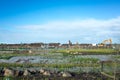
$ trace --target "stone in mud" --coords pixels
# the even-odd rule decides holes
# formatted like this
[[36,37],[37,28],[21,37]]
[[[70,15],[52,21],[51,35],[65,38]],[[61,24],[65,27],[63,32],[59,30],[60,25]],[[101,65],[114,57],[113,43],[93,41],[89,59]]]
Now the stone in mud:
[[23,76],[29,76],[30,74],[31,73],[27,70],[25,70],[23,74]]
[[46,76],[51,76],[51,73],[48,71],[46,71],[42,74]]
[[72,75],[70,73],[66,72],[62,72],[62,77],[72,77]]
[[38,72],[34,69],[29,69],[30,73],[33,74],[37,73]]
[[40,69],[40,73],[44,73],[46,71],[44,69]]
[[11,76],[14,76],[14,71],[11,69],[9,69],[5,68],[4,71],[4,76],[9,76],[7,77]]
[[55,70],[50,70],[50,73],[55,74],[57,74],[59,72]]
[[15,75],[13,76],[17,76],[15,77],[19,76],[20,71],[19,70],[15,70],[14,73]]

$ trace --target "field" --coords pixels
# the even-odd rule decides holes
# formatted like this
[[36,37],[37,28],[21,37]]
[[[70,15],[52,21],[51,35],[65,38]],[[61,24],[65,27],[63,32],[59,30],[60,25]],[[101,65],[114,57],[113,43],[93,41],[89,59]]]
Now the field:
[[[27,69],[28,70],[33,69],[37,71],[41,70],[39,69],[44,69],[51,72],[54,71],[58,72],[53,74],[57,76],[53,76],[56,77],[57,77],[59,72],[68,72],[72,74],[71,80],[78,80],[76,79],[81,77],[77,77],[84,74],[87,75],[87,73],[91,73],[87,76],[92,76],[96,77],[97,75],[99,76],[103,75],[100,73],[103,72],[104,72],[111,76],[112,76],[116,75],[117,79],[120,79],[118,76],[120,72],[120,66],[119,61],[120,63],[120,58],[119,51],[118,51],[111,49],[51,49],[47,50],[41,50],[39,53],[39,51],[36,53],[34,54],[33,52],[32,54],[28,53],[22,54],[24,53],[1,53],[0,56],[0,70],[3,71],[3,68],[11,68],[14,70],[18,70],[23,71]],[[47,80],[50,80],[48,79],[52,77],[42,76],[43,77]],[[101,77],[100,77],[96,80],[101,80],[102,80]],[[96,76],[91,74],[92,71]],[[37,76],[35,80],[37,80],[37,77],[41,77],[39,76],[41,75]],[[3,74],[4,73],[0,73],[1,77]],[[97,79],[90,78],[92,79],[90,80],[95,80]],[[110,78],[108,77],[102,77],[105,78]],[[80,76],[84,78],[86,77],[82,76]],[[69,77],[68,79],[65,80],[69,80]],[[35,74],[38,75],[38,73]],[[31,75],[33,76],[32,73]],[[51,76],[53,75],[52,73]],[[63,79],[62,77],[61,80]],[[35,79],[30,79],[33,80]],[[54,80],[56,79],[51,79]],[[2,76],[1,78],[3,78]],[[22,80],[21,78],[20,80]],[[29,78],[28,80],[30,80]]]

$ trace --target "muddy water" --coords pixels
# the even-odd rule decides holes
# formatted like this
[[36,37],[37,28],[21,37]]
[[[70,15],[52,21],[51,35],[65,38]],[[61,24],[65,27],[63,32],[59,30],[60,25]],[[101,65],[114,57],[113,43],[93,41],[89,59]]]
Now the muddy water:
[[[68,63],[68,59],[72,58],[70,56],[63,58],[63,56],[60,56],[54,57],[54,54],[53,57],[48,57],[50,56],[44,57],[46,56],[42,57],[44,56],[24,56],[20,57],[20,56],[13,57],[8,60],[2,59],[0,59],[0,62],[11,63],[19,62],[20,63],[28,62],[33,63]],[[113,60],[112,56],[113,57],[116,55],[76,55],[75,58],[95,58],[100,60],[101,61]]]

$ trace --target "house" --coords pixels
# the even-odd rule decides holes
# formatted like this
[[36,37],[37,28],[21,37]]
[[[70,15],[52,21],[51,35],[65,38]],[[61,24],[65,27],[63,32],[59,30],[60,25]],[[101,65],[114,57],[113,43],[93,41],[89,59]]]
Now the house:
[[80,48],[88,48],[92,47],[92,44],[79,44]]
[[61,43],[49,43],[48,46],[48,48],[59,48],[60,44]]
[[31,49],[40,49],[44,48],[44,43],[31,43],[27,45],[29,46],[28,47]]
[[69,44],[61,44],[60,48],[69,48]]

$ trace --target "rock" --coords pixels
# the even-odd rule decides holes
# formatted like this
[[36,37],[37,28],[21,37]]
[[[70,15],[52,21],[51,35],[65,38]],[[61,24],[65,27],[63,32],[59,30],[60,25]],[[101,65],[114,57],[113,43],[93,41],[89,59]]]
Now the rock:
[[51,74],[49,71],[45,71],[43,74],[43,75],[48,76],[52,75]]
[[31,54],[33,52],[30,50],[27,52]]
[[25,76],[29,76],[30,74],[31,73],[27,70],[25,70],[23,74]]
[[70,73],[66,72],[62,72],[62,77],[72,77],[72,75]]
[[24,71],[20,70],[19,72],[19,76],[23,76]]
[[11,69],[6,69],[5,67],[4,72],[4,76],[14,76],[14,71]]
[[59,72],[55,70],[50,70],[50,73],[55,74],[57,74]]
[[40,73],[44,73],[46,71],[44,69],[40,69]]
[[34,69],[29,69],[30,73],[33,74],[37,73],[38,72]]
[[20,71],[19,70],[15,70],[15,75],[16,77],[19,76]]
[[40,73],[46,76],[50,76],[51,75],[50,71],[46,71],[45,69],[40,69]]

